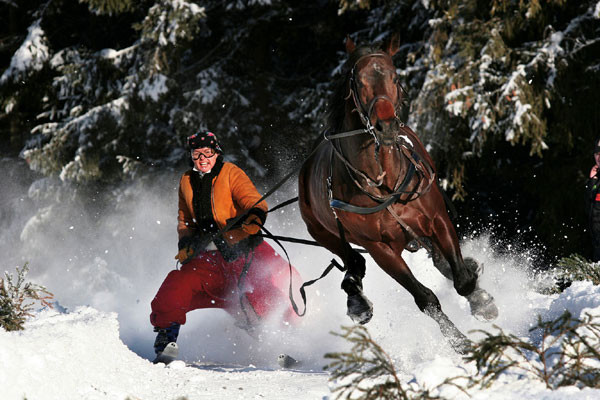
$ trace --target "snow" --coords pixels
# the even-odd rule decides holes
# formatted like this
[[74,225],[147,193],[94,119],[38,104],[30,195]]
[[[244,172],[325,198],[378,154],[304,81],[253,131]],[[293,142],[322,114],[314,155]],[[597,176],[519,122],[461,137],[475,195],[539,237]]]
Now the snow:
[[142,82],[141,87],[139,92],[139,96],[143,99],[150,98],[157,103],[161,95],[168,92],[167,82],[168,78],[162,74],[158,73],[147,78]]
[[197,78],[200,83],[200,88],[190,93],[190,98],[198,98],[198,101],[202,104],[210,104],[216,99],[219,94],[219,87],[214,77],[219,73],[212,68],[201,72],[197,75]]
[[[334,399],[328,374],[319,367],[326,364],[319,354],[309,355],[300,344],[307,341],[315,353],[326,350],[316,340],[333,349],[340,347],[322,326],[325,317],[349,326],[349,321],[342,318],[342,302],[326,302],[325,297],[338,297],[337,288],[329,290],[323,283],[318,291],[308,291],[309,298],[318,301],[309,306],[309,314],[298,339],[282,338],[278,331],[274,339],[296,344],[287,348],[293,356],[306,361],[296,370],[282,370],[276,365],[275,357],[245,359],[252,353],[251,340],[240,331],[227,327],[216,310],[196,312],[210,314],[202,321],[218,327],[214,334],[202,335],[208,330],[203,326],[183,326],[187,334],[180,342],[181,351],[188,364],[178,361],[167,367],[152,364],[145,353],[143,357],[130,349],[134,338],[124,335],[116,312],[103,312],[88,306],[79,306],[70,311],[40,310],[26,324],[24,332],[0,332],[0,363],[11,367],[0,370],[0,385],[3,389],[2,399],[166,399],[187,398],[236,399],[259,398]],[[403,382],[433,389],[445,379],[474,373],[474,365],[465,363],[447,347],[434,323],[418,311],[407,294],[369,262],[365,289],[375,304],[375,317],[368,327],[371,334],[394,359]],[[560,295],[542,295],[531,290],[534,283],[519,266],[520,258],[497,257],[483,238],[465,243],[465,253],[476,252],[485,267],[482,285],[492,292],[500,309],[500,317],[495,323],[507,331],[525,337],[538,312],[544,318],[556,318],[567,309],[577,317],[588,311],[600,316],[600,288],[588,282],[576,282]],[[553,392],[537,381],[508,373],[502,376],[489,390],[469,390],[470,399],[590,399],[600,397],[600,390],[566,387]],[[480,328],[491,330],[491,326],[469,317],[466,301],[454,293],[451,285],[434,270],[422,249],[415,254],[404,254],[420,280],[437,293],[447,313],[465,333]],[[115,292],[131,287],[131,283],[114,281],[117,271],[107,271],[108,264],[97,256],[93,273],[97,281],[113,281],[104,294],[96,287],[88,288],[91,303],[109,304],[109,308],[117,309]],[[432,391],[444,398],[469,399],[468,395],[451,385]],[[232,358],[225,355],[228,341],[230,350],[238,345],[240,353]],[[206,356],[215,345],[217,351],[205,358],[194,353],[193,347],[200,347]],[[74,283],[86,282],[86,277],[81,276]]]
[[[235,326],[233,318],[221,310],[200,310],[189,313],[178,342],[182,360],[167,367],[152,364],[154,334],[149,322],[150,302],[167,273],[174,268],[177,177],[160,179],[163,190],[133,188],[92,233],[87,228],[86,209],[73,206],[63,215],[57,214],[55,206],[31,217],[29,207],[23,206],[24,217],[15,209],[13,227],[22,219],[29,222],[25,230],[14,232],[22,248],[6,248],[12,240],[0,241],[5,270],[23,260],[30,261],[28,280],[46,286],[59,302],[54,310],[38,310],[21,332],[0,332],[0,396],[1,400],[106,399],[253,399],[333,399],[335,384],[322,368],[329,362],[324,353],[347,350],[351,344],[331,334],[352,323],[345,313],[345,297],[339,286],[342,274],[337,270],[307,289],[308,312],[296,328],[280,328],[276,320],[266,323],[257,340]],[[364,291],[374,304],[374,317],[367,327],[372,337],[394,361],[401,383],[433,388],[445,379],[474,373],[474,367],[451,350],[433,321],[418,310],[411,296],[368,258]],[[567,308],[577,317],[589,312],[600,316],[600,287],[578,281],[561,294],[545,295],[535,290],[547,283],[529,275],[530,255],[521,249],[511,256],[496,254],[486,236],[463,240],[464,255],[474,257],[485,266],[480,285],[494,295],[501,314],[494,323],[508,333],[534,341],[529,329],[537,323],[538,314],[546,320],[558,318]],[[475,341],[482,337],[478,330],[496,333],[492,325],[472,318],[467,301],[456,293],[451,283],[440,275],[424,251],[402,254],[417,278],[437,295],[445,312],[458,328]],[[506,373],[488,389],[469,388],[470,398],[483,400],[525,399],[600,399],[600,390],[569,387],[553,391],[528,376]],[[333,255],[323,249],[287,243],[292,262],[306,280],[318,277]],[[273,233],[309,238],[295,206],[291,206],[270,217],[266,224]],[[282,370],[275,361],[279,353],[287,353],[302,363],[294,370]],[[469,397],[452,386],[443,386],[437,393],[445,398],[463,400]],[[271,201],[273,205],[296,194],[292,190]],[[32,196],[43,190],[44,181],[32,187]]]
[[[205,17],[205,8],[183,0],[172,1],[156,4],[150,8],[148,15],[156,15],[158,24],[153,31],[159,32],[158,39],[159,46],[177,45],[178,40],[187,36],[186,27],[187,23]],[[167,18],[170,13],[180,15],[177,19]]]
[[39,18],[28,29],[28,35],[20,47],[14,54],[11,60],[10,65],[4,72],[0,78],[0,84],[4,84],[9,80],[15,81],[28,72],[33,70],[37,71],[41,70],[44,64],[49,58],[49,51],[45,34],[40,25],[41,21]]
[[282,398],[318,398],[327,392],[327,376],[323,373],[298,372],[283,370],[267,370],[249,366],[206,366],[187,367],[181,362],[175,362],[166,369],[163,364],[155,365],[132,352],[119,338],[117,316],[113,313],[103,313],[89,307],[80,307],[72,312],[62,314],[51,310],[42,311],[26,324],[26,329],[21,332],[0,332],[0,358],[3,366],[11,366],[0,371],[0,386],[2,390],[2,399],[127,399],[174,399],[182,397],[223,399],[268,398],[275,393]]

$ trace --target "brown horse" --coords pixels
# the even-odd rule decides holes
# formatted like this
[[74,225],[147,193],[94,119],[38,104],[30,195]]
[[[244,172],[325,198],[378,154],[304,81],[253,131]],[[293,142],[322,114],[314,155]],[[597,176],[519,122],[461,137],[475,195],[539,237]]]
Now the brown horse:
[[301,214],[310,234],[322,245],[340,257],[347,269],[342,285],[347,295],[348,314],[355,322],[366,323],[372,318],[372,304],[362,292],[362,280],[365,274],[365,259],[348,244],[354,243],[365,248],[379,266],[413,295],[418,308],[439,323],[442,332],[456,351],[464,353],[470,343],[444,313],[435,294],[416,279],[400,254],[406,248],[415,251],[415,243],[430,250],[435,267],[445,276],[453,281],[456,291],[470,302],[472,315],[488,321],[497,317],[498,311],[491,296],[477,285],[478,265],[472,258],[463,259],[454,227],[448,215],[443,195],[438,185],[434,163],[416,134],[398,119],[403,93],[392,59],[398,48],[398,39],[392,38],[380,48],[358,47],[348,38],[345,45],[349,56],[343,70],[343,75],[333,96],[325,137],[304,164],[299,174],[299,197]]

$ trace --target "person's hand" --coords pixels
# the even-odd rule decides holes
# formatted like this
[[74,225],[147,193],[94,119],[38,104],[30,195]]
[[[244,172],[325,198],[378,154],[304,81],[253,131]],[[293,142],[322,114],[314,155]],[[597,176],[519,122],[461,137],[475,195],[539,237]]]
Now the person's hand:
[[192,259],[194,258],[195,252],[193,248],[191,247],[186,247],[182,249],[181,249],[174,258],[180,262],[182,264],[184,264],[188,262]]
[[[247,238],[248,236],[258,234],[262,225],[262,219],[257,215],[253,213],[249,213],[241,222],[239,220],[231,229],[222,236],[230,243],[236,243],[242,240]],[[233,219],[230,219],[226,221],[228,223]]]
[[243,222],[241,227],[243,231],[251,235],[257,234],[259,232],[262,225],[262,221],[261,220],[257,215],[253,214],[248,214],[248,215]]
[[205,241],[193,236],[186,236],[179,239],[178,245],[179,251],[175,257],[182,265],[190,261],[195,257],[197,253],[203,250],[206,246]]
[[598,165],[594,165],[591,170],[590,173],[590,178],[595,178],[597,176],[598,172]]
[[230,245],[237,243],[245,239],[249,236],[249,234],[241,228],[234,228],[224,233],[223,236]]

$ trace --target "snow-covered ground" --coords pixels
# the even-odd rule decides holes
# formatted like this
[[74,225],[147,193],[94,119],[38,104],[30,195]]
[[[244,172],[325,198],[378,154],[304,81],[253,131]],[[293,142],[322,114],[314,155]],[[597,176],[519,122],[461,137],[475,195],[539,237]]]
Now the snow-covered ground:
[[[177,399],[183,397],[190,399],[289,399],[332,399],[330,377],[319,367],[327,363],[322,357],[325,347],[344,348],[345,344],[318,327],[324,314],[347,326],[350,322],[340,317],[344,311],[340,304],[331,307],[308,310],[318,316],[308,316],[296,337],[280,338],[290,353],[305,362],[295,370],[283,370],[278,367],[274,355],[254,342],[257,354],[253,354],[252,339],[233,327],[226,327],[230,321],[215,312],[201,321],[218,325],[223,337],[214,341],[200,333],[203,329],[196,325],[181,343],[183,358],[189,362],[177,361],[167,367],[152,364],[148,359],[131,351],[120,336],[117,314],[82,306],[70,311],[42,310],[26,323],[26,330],[18,332],[0,331],[0,386],[3,399]],[[381,282],[385,277],[374,272],[367,284],[367,291],[374,301],[376,314],[369,326],[369,331],[392,357],[406,382],[412,380],[424,386],[433,387],[446,378],[473,371],[473,366],[465,363],[445,345],[435,324],[418,312],[408,297],[392,285]],[[527,289],[527,277],[516,268],[490,256],[486,269],[487,285],[496,297],[501,315],[497,323],[507,331],[524,336],[539,312],[546,318],[555,318],[567,309],[577,316],[586,311],[600,315],[600,287],[584,282],[577,282],[560,295],[544,296]],[[600,390],[564,388],[552,393],[540,382],[509,374],[502,378],[489,390],[470,393],[476,399],[594,399],[600,397]],[[469,316],[465,302],[453,294],[450,286],[441,279],[436,279],[424,253],[408,256],[411,262],[424,268],[420,275],[438,294],[447,311],[461,329],[490,328],[488,324],[478,323]],[[468,398],[449,386],[439,394],[448,398]],[[218,349],[207,358],[198,355],[216,345]],[[239,359],[231,351],[239,347]]]
[[[43,222],[50,209],[33,216],[27,197],[10,204],[11,213],[0,232],[0,251],[6,255],[4,269],[10,272],[28,260],[31,272],[27,280],[47,286],[58,302],[54,310],[40,310],[27,323],[24,332],[0,332],[0,399],[145,399],[326,399],[335,398],[329,376],[322,368],[328,363],[324,353],[349,349],[349,343],[329,333],[352,323],[345,314],[345,297],[339,286],[342,276],[339,270],[307,289],[308,311],[297,328],[283,331],[275,324],[265,326],[258,340],[235,327],[233,319],[221,310],[200,310],[189,313],[178,342],[183,362],[176,362],[167,367],[152,364],[154,334],[149,322],[150,302],[163,279],[174,266],[175,234],[175,181],[166,181],[162,191],[131,193],[132,198],[116,206],[114,216],[106,216],[101,227],[90,233],[85,227],[85,210],[71,209],[61,217],[55,213],[51,225]],[[474,368],[449,348],[435,323],[417,309],[410,295],[368,259],[365,291],[374,304],[375,316],[367,326],[371,335],[393,359],[403,381],[433,387],[446,378],[473,372]],[[600,315],[600,288],[584,282],[577,282],[560,295],[541,295],[534,289],[543,284],[533,279],[527,272],[531,257],[522,248],[511,256],[495,254],[486,237],[463,240],[464,254],[475,258],[484,264],[482,284],[496,299],[500,314],[495,323],[506,332],[527,338],[539,315],[546,319],[555,319],[568,309],[577,317],[585,311]],[[472,331],[482,329],[496,333],[491,324],[480,322],[470,316],[468,304],[434,268],[424,250],[413,254],[405,253],[404,257],[418,279],[437,294],[444,309],[460,330],[476,341],[481,335]],[[488,390],[471,392],[472,399],[600,399],[600,390],[565,388],[552,392],[539,382],[518,375],[506,374]],[[288,248],[293,262],[305,280],[317,277],[333,256],[323,249],[289,244]],[[307,238],[307,233],[293,205],[275,215],[269,215],[268,225],[274,233]],[[302,362],[295,370],[281,370],[276,361],[278,353],[287,353]],[[468,399],[466,395],[448,386],[439,394],[452,399]],[[25,231],[17,230],[28,220]]]
[[181,361],[174,362],[167,369],[163,364],[155,365],[131,351],[120,339],[117,319],[115,313],[104,313],[88,307],[82,307],[64,315],[55,311],[43,311],[28,323],[25,331],[17,333],[0,332],[0,358],[2,366],[0,373],[0,399],[176,399],[184,396],[190,399],[284,398],[311,399],[320,398],[328,393],[326,374],[259,368],[250,365],[245,367],[222,365],[188,367]]

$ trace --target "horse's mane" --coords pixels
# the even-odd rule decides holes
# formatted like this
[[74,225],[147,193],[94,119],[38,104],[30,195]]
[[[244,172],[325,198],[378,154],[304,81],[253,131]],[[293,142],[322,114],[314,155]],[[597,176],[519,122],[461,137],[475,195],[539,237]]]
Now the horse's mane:
[[342,67],[342,73],[335,83],[334,88],[329,103],[329,109],[327,114],[326,129],[329,132],[338,132],[340,129],[344,119],[345,113],[345,102],[348,95],[348,82],[350,78],[351,70],[354,65],[360,57],[380,51],[382,51],[378,48],[373,46],[359,46],[351,53]]

